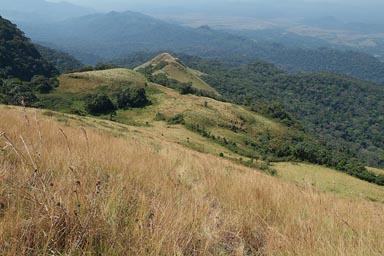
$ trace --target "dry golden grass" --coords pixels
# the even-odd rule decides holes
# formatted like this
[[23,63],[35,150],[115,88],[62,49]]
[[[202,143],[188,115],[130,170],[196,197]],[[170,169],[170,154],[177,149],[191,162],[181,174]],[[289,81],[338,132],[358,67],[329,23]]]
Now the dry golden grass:
[[280,180],[216,157],[196,152],[174,143],[158,138],[149,138],[130,127],[105,121],[94,121],[96,127],[99,122],[105,122],[103,129],[91,127],[92,119],[73,118],[64,123],[57,122],[56,118],[39,113],[35,119],[35,110],[28,110],[26,117],[20,108],[0,107],[0,147],[4,149],[0,153],[0,255],[384,255],[384,225],[383,206],[365,201],[339,199],[328,194],[322,194],[310,188],[300,188]]
[[107,86],[110,88],[117,85],[118,87],[122,83],[128,82],[133,84],[137,86],[144,86],[146,79],[144,76],[139,73],[132,70],[121,68],[114,69],[95,71],[75,73],[65,74],[59,77],[60,84],[59,91],[70,92],[89,92],[93,90],[97,89],[101,86]]
[[384,169],[381,169],[369,167],[367,169],[374,172],[378,174],[384,175]]

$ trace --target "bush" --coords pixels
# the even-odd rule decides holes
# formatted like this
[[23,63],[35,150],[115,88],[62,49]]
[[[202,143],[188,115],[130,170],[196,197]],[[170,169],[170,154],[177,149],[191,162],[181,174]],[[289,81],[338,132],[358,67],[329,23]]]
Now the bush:
[[43,76],[39,75],[32,77],[30,84],[33,89],[43,94],[49,93],[53,88],[58,86],[59,83],[57,79],[55,78],[47,78]]
[[5,96],[1,94],[0,95],[0,104],[8,104],[8,102]]
[[70,114],[72,114],[82,116],[86,116],[86,112],[83,110],[76,108],[71,108],[70,110]]
[[146,93],[144,88],[128,88],[117,95],[117,102],[118,108],[124,109],[130,107],[134,108],[138,108],[143,107],[149,104],[149,100],[147,98]]
[[195,91],[192,87],[192,83],[181,83],[179,89],[180,94],[184,95],[187,94],[194,94],[195,92]]
[[166,121],[166,119],[165,115],[159,112],[157,114],[156,112],[155,121]]
[[114,65],[109,63],[97,63],[94,68],[94,70],[104,70],[116,68],[118,67]]
[[178,114],[172,117],[167,120],[167,123],[171,125],[182,124],[184,124],[185,123],[183,114]]
[[50,92],[53,89],[52,86],[47,83],[42,83],[44,84],[38,84],[40,85],[36,86],[36,90],[40,93],[42,94],[46,94]]
[[89,113],[94,114],[108,114],[113,112],[117,109],[116,108],[108,96],[104,94],[99,94],[95,95],[88,95],[86,98],[86,109]]

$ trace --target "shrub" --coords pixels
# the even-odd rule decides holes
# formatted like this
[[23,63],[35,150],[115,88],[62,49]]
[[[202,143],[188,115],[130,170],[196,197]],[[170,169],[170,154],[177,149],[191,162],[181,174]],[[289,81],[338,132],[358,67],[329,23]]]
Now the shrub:
[[117,102],[118,108],[124,109],[130,107],[134,108],[138,108],[143,107],[149,104],[149,100],[147,98],[146,93],[144,88],[128,88],[123,91],[117,95]]
[[193,88],[192,87],[192,83],[181,83],[180,86],[179,90],[180,94],[184,95],[187,94],[193,94],[195,92]]
[[98,94],[94,95],[88,95],[86,98],[86,109],[89,113],[94,114],[108,114],[113,112],[117,109],[116,108],[108,96],[104,94]]
[[159,112],[157,112],[155,117],[155,121],[166,121],[166,119],[165,115]]
[[167,120],[167,123],[171,125],[179,124],[183,124],[185,123],[183,114],[178,114],[172,117]]

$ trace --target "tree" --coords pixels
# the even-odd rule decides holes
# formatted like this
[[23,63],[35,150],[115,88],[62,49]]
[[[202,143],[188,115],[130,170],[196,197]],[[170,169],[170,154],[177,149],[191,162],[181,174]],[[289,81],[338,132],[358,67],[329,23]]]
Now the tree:
[[40,75],[36,75],[38,76],[34,76],[31,80],[31,86],[32,86],[38,91],[43,94],[49,93],[53,88],[50,83],[50,80]]
[[88,95],[86,99],[86,109],[89,113],[94,114],[108,114],[113,112],[117,109],[116,108],[108,96],[104,94],[98,94],[94,95]]
[[149,104],[149,100],[147,98],[146,93],[144,88],[128,88],[118,94],[117,98],[117,102],[118,108],[124,109],[129,107],[136,108],[143,107]]

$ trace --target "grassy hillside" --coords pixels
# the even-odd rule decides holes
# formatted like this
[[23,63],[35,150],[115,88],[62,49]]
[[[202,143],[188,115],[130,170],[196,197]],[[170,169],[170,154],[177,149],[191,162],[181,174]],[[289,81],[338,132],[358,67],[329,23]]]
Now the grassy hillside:
[[181,83],[191,83],[192,88],[209,93],[217,96],[219,95],[215,89],[214,89],[199,77],[204,74],[196,70],[190,69],[177,59],[167,53],[163,53],[158,55],[151,60],[135,68],[134,70],[141,71],[145,74],[150,71],[150,75],[155,76],[162,74],[165,74],[168,79],[173,79]]
[[59,111],[70,112],[81,114],[85,114],[86,112],[84,102],[87,95],[100,93],[104,93],[109,95],[118,94],[123,90],[130,87],[139,87],[143,88],[145,86],[147,79],[142,75],[129,69],[114,69],[110,70],[105,70],[75,73],[66,74],[62,75],[58,78],[60,86],[49,94],[39,94],[40,103],[40,107],[47,108]]
[[[166,125],[175,129],[188,130],[188,135],[181,139],[190,147],[205,152],[241,161],[247,165],[259,165],[265,162],[276,160],[310,160],[294,148],[300,148],[303,144],[316,146],[317,142],[308,136],[298,128],[294,126],[289,127],[283,124],[265,117],[240,106],[190,94],[182,94],[172,89],[153,83],[148,82],[142,74],[126,69],[112,69],[108,70],[67,74],[59,77],[60,86],[51,93],[46,95],[40,95],[41,103],[44,108],[83,115],[87,115],[87,96],[92,95],[104,95],[111,100],[113,104],[117,105],[118,98],[122,91],[132,88],[143,88],[149,103],[145,107],[122,108],[106,113],[101,113],[100,117],[131,125],[153,127],[160,129]],[[210,151],[199,143],[192,143],[191,138],[197,136],[226,150],[221,151],[216,150]]]
[[218,157],[197,152],[159,136],[148,136],[147,131],[155,132],[153,128],[128,126],[104,120],[41,111],[0,106],[0,119],[8,121],[0,123],[0,145],[2,149],[0,165],[1,180],[0,187],[1,216],[0,221],[0,254],[22,254],[37,255],[52,254],[154,255],[380,255],[384,249],[382,228],[384,224],[383,205],[362,200],[343,199],[305,187],[298,187],[254,170],[243,167]]
[[273,167],[278,171],[278,175],[285,180],[291,181],[301,187],[305,187],[309,189],[313,189],[321,191],[328,191],[340,195],[345,198],[352,198],[358,201],[364,199],[384,203],[384,188],[380,186],[376,186],[354,178],[344,173],[338,172],[332,169],[316,165],[312,165],[299,163],[274,163]]
[[[171,127],[178,126],[199,135],[214,144],[226,149],[231,153],[213,151],[209,152],[203,147],[190,142],[190,137],[186,136],[184,140],[190,147],[204,152],[211,153],[236,160],[248,166],[258,166],[271,173],[275,173],[267,164],[272,161],[304,161],[331,166],[364,180],[378,184],[382,184],[382,177],[365,169],[363,164],[353,160],[354,156],[344,150],[331,148],[325,143],[305,133],[302,127],[284,111],[278,108],[273,110],[273,115],[267,118],[248,108],[229,103],[190,94],[196,92],[183,89],[191,86],[191,82],[185,87],[181,83],[181,89],[177,88],[172,89],[146,80],[148,68],[144,68],[144,75],[128,69],[114,69],[79,73],[67,74],[60,77],[60,85],[53,93],[40,95],[41,107],[81,115],[93,114],[105,119],[113,120],[123,123],[138,126],[149,126],[157,127],[159,123],[166,124]],[[169,64],[161,59],[175,60],[170,55],[164,54],[154,58],[160,60],[160,70]],[[150,78],[159,70],[150,66]],[[165,77],[166,81],[170,78]]]

